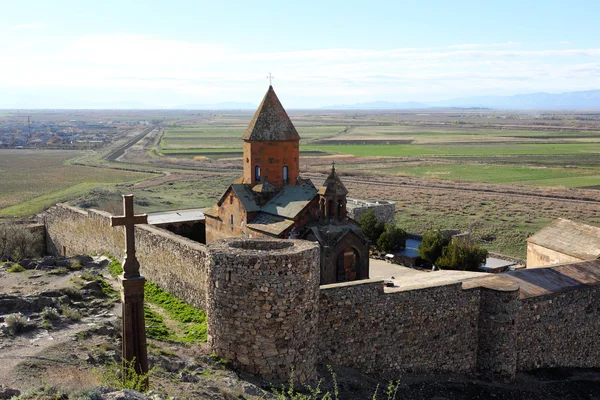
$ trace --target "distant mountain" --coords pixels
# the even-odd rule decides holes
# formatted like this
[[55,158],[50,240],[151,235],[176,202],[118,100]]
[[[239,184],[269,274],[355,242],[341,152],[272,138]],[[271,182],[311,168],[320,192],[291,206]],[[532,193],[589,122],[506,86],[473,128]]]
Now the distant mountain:
[[452,108],[485,108],[500,109],[533,110],[600,110],[600,90],[591,90],[589,91],[579,91],[554,94],[548,93],[539,93],[521,94],[509,96],[487,96],[465,97],[435,102],[403,102],[399,103],[379,101],[349,105],[326,106],[321,109],[341,109],[354,110],[359,109],[368,110],[379,109],[383,110],[394,109]]
[[243,102],[219,102],[221,103],[207,104],[193,104],[179,105],[172,108],[174,109],[189,110],[254,110],[258,107],[256,104]]
[[430,107],[425,103],[413,102],[397,102],[377,101],[372,102],[361,103],[350,105],[336,105],[321,107],[321,109],[340,110],[348,110],[352,109],[361,110],[376,110],[399,109],[409,109],[426,108]]

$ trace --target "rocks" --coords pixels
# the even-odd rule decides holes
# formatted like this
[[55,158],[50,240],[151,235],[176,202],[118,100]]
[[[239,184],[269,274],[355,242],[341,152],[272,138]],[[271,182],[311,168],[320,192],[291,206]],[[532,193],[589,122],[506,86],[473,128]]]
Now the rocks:
[[[123,389],[125,390],[116,391],[104,394],[102,397],[103,400],[148,400],[148,398],[142,394],[136,391],[128,389]],[[158,399],[155,396],[154,399]]]
[[0,399],[10,399],[18,396],[22,393],[18,390],[9,388],[1,384],[0,385]]

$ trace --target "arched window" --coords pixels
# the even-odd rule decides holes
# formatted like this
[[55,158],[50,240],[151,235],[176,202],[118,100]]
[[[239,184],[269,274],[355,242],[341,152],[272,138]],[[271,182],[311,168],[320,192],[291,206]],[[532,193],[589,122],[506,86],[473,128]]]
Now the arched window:
[[286,184],[288,181],[288,167],[289,166],[285,165],[283,167],[283,180]]
[[258,166],[255,166],[255,179],[256,181],[260,181],[260,171],[261,173],[260,168],[260,166],[256,165]]

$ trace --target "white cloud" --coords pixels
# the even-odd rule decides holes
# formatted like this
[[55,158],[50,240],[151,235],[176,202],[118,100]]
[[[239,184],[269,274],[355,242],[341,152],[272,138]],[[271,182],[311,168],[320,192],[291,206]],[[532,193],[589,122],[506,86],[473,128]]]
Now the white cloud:
[[[373,100],[432,100],[475,94],[521,93],[531,91],[562,91],[600,88],[600,48],[583,48],[546,45],[542,49],[514,42],[483,44],[460,44],[442,47],[417,48],[413,47],[380,50],[339,48],[280,52],[260,52],[240,51],[228,46],[209,43],[199,43],[128,34],[111,34],[37,39],[19,42],[0,38],[0,63],[4,71],[0,78],[0,89],[41,91],[45,88],[93,89],[94,93],[103,92],[107,98],[121,96],[123,92],[142,101],[152,92],[152,97],[163,99],[164,104],[205,103],[232,100],[257,102],[257,92],[267,84],[264,77],[270,70],[276,76],[275,85],[288,91],[290,97],[339,98],[345,102],[357,102]],[[290,104],[295,107],[320,104]]]

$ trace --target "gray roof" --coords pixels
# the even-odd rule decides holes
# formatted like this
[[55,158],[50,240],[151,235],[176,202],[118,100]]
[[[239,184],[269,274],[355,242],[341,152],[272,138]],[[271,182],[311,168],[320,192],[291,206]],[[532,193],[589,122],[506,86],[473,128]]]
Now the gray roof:
[[299,141],[300,137],[290,119],[271,86],[270,86],[242,138],[245,140],[256,141]]
[[294,220],[289,220],[279,216],[268,214],[261,212],[251,221],[253,222],[247,224],[247,227],[251,229],[268,233],[277,236],[279,235],[294,224]]
[[270,214],[282,216],[288,218],[293,218],[314,198],[317,192],[314,188],[286,185],[276,196],[263,206],[262,211]]
[[568,255],[584,260],[596,259],[600,257],[600,228],[564,219],[557,219],[539,231],[528,239],[528,242]]
[[249,185],[241,184],[232,184],[231,187],[242,204],[247,212],[252,212],[259,211],[261,208],[259,204],[257,204],[255,196],[251,189]]

